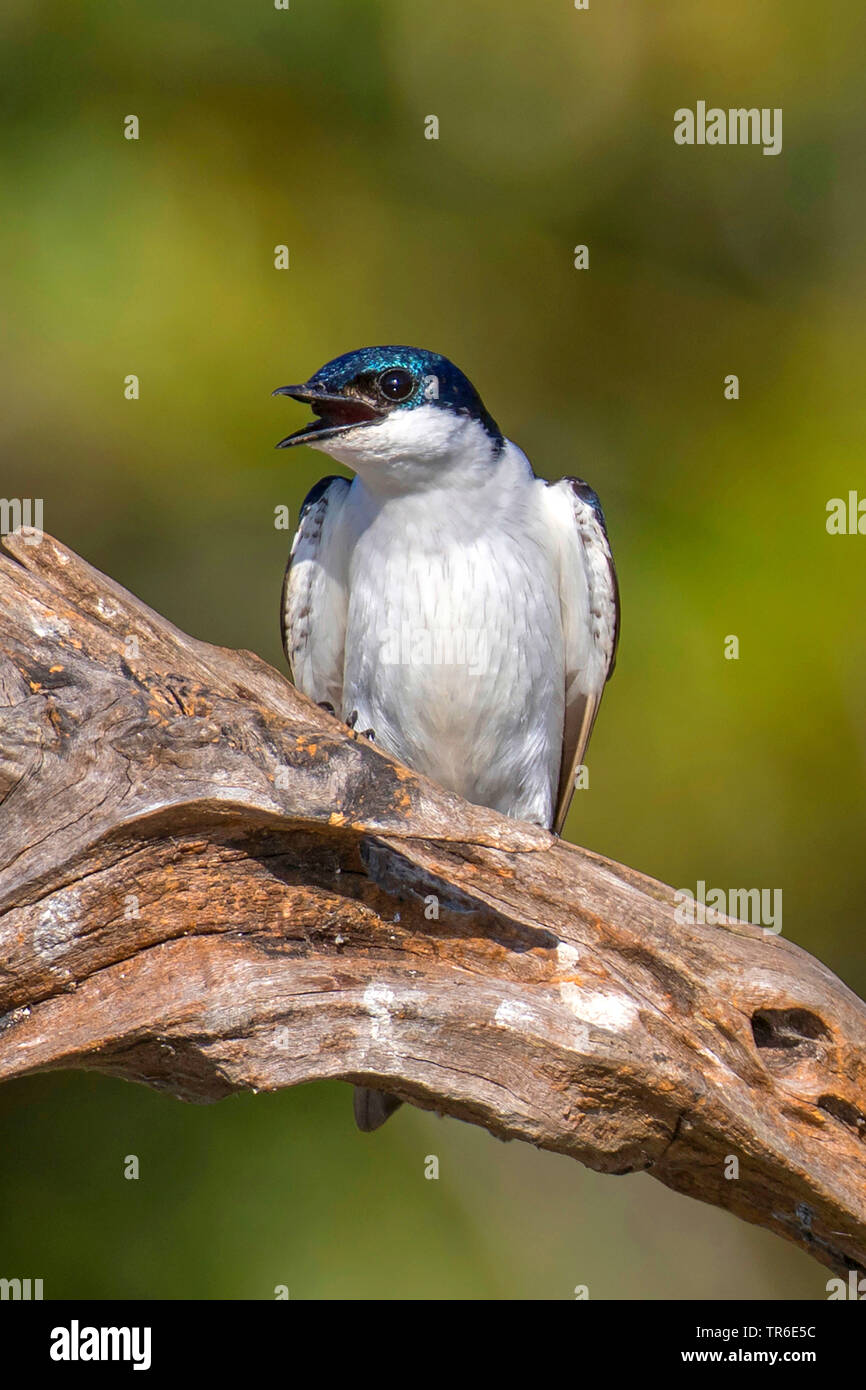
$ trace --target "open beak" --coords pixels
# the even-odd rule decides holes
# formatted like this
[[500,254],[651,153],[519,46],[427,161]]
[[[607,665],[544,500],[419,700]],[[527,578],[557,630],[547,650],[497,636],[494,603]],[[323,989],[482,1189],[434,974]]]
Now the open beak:
[[279,442],[276,448],[285,448],[309,442],[319,442],[336,436],[356,426],[381,418],[382,413],[360,398],[327,393],[309,384],[278,387],[272,394],[289,396],[293,399],[310,405],[316,418],[300,429]]

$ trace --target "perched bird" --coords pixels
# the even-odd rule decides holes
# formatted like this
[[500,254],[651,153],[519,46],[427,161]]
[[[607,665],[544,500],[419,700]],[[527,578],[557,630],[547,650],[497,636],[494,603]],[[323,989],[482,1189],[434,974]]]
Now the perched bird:
[[[283,642],[296,686],[415,770],[471,801],[560,832],[616,651],[619,622],[618,584],[599,499],[586,483],[570,476],[551,484],[536,476],[525,454],[503,435],[468,379],[445,357],[417,348],[384,345],[347,353],[321,367],[307,382],[275,391],[311,406],[316,419],[280,442],[279,449],[305,444],[328,454],[356,475],[324,477],[309,493],[302,508],[283,587]],[[378,1091],[356,1087],[355,1116],[361,1130],[377,1128],[400,1102]]]

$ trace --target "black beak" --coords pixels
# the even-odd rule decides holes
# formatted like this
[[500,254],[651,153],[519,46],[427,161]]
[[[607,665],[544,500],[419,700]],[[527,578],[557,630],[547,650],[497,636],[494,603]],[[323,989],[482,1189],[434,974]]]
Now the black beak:
[[277,388],[271,395],[284,395],[311,406],[316,418],[299,430],[280,441],[276,448],[285,448],[311,441],[317,442],[333,437],[359,425],[382,418],[383,413],[361,398],[328,393],[307,383]]

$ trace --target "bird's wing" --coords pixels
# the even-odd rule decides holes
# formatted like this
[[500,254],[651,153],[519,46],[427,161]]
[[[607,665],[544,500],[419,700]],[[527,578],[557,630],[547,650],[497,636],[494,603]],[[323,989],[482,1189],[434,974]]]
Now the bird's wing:
[[343,477],[330,476],[318,481],[303,503],[283,586],[281,608],[281,624],[284,647],[295,685],[312,700],[329,703],[339,716],[341,710],[348,594],[344,564],[345,554],[340,542],[340,520],[351,483]]
[[591,487],[580,479],[566,478],[546,488],[546,496],[559,540],[560,595],[565,657],[565,711],[562,755],[553,830],[560,833],[572,798],[576,773],[584,758],[605,685],[614,668],[619,631],[620,610],[617,578],[599,499]]

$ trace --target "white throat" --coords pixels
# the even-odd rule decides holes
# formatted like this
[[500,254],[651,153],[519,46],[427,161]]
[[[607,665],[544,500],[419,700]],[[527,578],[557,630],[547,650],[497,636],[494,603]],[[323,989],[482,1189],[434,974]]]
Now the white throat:
[[360,426],[332,439],[310,444],[358,473],[371,493],[383,496],[426,492],[447,486],[472,489],[487,480],[495,471],[501,448],[476,419],[430,404],[410,409],[395,409],[383,421]]

